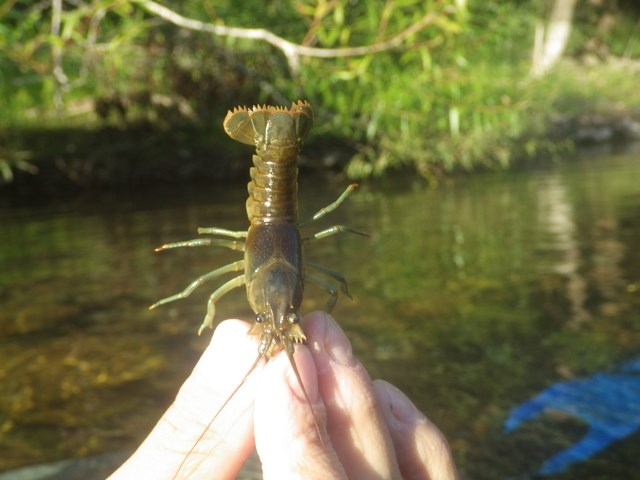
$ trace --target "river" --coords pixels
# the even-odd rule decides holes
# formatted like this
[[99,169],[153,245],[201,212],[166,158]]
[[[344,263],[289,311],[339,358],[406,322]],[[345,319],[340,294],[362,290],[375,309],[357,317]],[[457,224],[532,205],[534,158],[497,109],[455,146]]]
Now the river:
[[[578,415],[548,412],[505,434],[504,423],[514,408],[555,384],[608,372],[640,354],[640,168],[637,154],[592,155],[535,169],[461,176],[437,189],[427,188],[422,180],[405,175],[366,183],[339,208],[308,232],[341,223],[370,233],[370,239],[346,234],[311,243],[307,252],[310,260],[346,275],[354,299],[341,298],[333,313],[372,376],[394,382],[446,433],[463,476],[472,479],[514,478],[536,471],[549,458],[579,441],[590,426]],[[56,202],[5,200],[0,205],[0,471],[45,462],[134,448],[154,425],[199,357],[211,334],[196,336],[212,286],[202,286],[190,298],[150,311],[146,308],[158,299],[182,290],[195,277],[238,258],[237,252],[205,247],[153,253],[154,246],[195,237],[197,226],[217,226],[238,230],[246,229],[243,182],[189,190],[168,188],[138,193],[84,194]],[[548,478],[628,478],[640,469],[640,434],[636,430]],[[304,218],[334,200],[346,186],[345,182],[303,175],[300,182],[300,212]],[[219,301],[217,318],[253,318],[240,289]],[[307,289],[303,312],[323,308],[326,294],[312,286]],[[630,409],[639,411],[640,398],[634,397]]]

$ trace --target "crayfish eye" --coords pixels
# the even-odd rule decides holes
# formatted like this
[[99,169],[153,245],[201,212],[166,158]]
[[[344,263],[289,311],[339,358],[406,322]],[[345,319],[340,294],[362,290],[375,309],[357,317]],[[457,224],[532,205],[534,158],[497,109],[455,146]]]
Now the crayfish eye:
[[261,314],[257,314],[255,318],[255,322],[258,323],[263,323],[264,321],[264,316]]

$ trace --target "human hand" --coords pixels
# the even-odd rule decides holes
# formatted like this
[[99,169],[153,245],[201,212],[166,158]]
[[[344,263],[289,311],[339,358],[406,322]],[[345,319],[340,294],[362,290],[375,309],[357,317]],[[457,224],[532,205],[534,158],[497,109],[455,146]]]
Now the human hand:
[[294,358],[313,408],[323,440],[318,438],[312,413],[286,355],[280,351],[266,365],[260,364],[215,419],[211,427],[206,427],[230,393],[240,383],[257,356],[257,340],[247,335],[250,325],[240,320],[228,320],[219,325],[208,348],[181,389],[175,401],[132,457],[111,476],[109,480],[130,479],[233,479],[255,447],[260,458],[265,479],[301,478],[308,479],[415,479],[452,480],[456,478],[456,471],[446,440],[436,427],[426,419],[400,390],[382,380],[371,381],[364,367],[353,357],[349,342],[333,318],[321,312],[313,312],[303,320],[309,346],[297,346]]

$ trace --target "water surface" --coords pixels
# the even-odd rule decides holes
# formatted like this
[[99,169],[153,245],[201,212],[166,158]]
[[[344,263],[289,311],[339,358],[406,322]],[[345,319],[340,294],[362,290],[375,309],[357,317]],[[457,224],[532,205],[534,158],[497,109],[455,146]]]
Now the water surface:
[[[614,155],[580,160],[540,170],[476,175],[432,191],[414,177],[400,177],[365,185],[342,206],[310,231],[342,223],[371,233],[369,240],[344,234],[313,243],[308,252],[310,260],[346,274],[354,299],[341,298],[334,312],[372,376],[384,378],[399,386],[446,433],[464,477],[476,479],[508,478],[533,472],[548,458],[576,442],[588,428],[582,421],[566,415],[545,415],[504,436],[503,424],[512,408],[557,382],[587,377],[628,360],[640,351],[640,162],[631,156]],[[153,253],[153,248],[163,243],[194,238],[198,225],[246,229],[243,183],[192,191],[165,190],[135,195],[87,195],[51,205],[5,203],[0,212],[0,438],[0,469],[135,447],[167,407],[209,339],[196,336],[211,287],[202,287],[189,298],[150,312],[147,305],[184,288],[195,277],[238,258],[237,252],[204,247]],[[640,435],[636,432],[554,478],[626,478],[639,468]],[[301,215],[305,217],[335,199],[346,185],[321,178],[301,178]],[[217,318],[252,318],[241,289],[219,301]],[[304,312],[323,307],[327,295],[312,286],[307,289]]]

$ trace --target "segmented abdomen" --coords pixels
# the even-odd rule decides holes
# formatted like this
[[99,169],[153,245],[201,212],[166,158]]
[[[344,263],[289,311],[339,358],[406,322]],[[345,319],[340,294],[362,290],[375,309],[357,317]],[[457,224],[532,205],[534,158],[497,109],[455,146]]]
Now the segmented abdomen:
[[248,185],[249,196],[246,203],[247,214],[251,224],[283,222],[297,223],[298,218],[297,205],[297,173],[298,148],[268,148],[258,152],[253,158],[254,167],[250,169],[251,181]]

